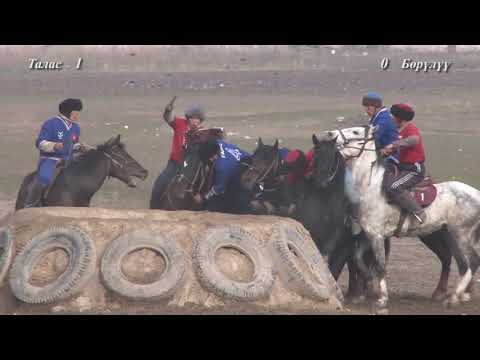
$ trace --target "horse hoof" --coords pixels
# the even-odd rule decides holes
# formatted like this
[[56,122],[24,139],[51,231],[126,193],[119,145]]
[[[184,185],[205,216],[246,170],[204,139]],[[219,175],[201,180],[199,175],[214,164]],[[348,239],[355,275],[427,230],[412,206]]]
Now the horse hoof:
[[465,293],[461,294],[459,298],[460,302],[465,303],[471,301],[471,297],[472,298],[470,293],[464,292]]
[[353,296],[349,298],[349,302],[352,304],[356,305],[358,304],[362,304],[366,302],[366,296],[362,295],[360,296]]
[[432,296],[432,301],[437,302],[441,302],[445,300],[447,298],[448,294],[445,292],[434,292]]
[[459,299],[457,295],[455,294],[452,295],[444,301],[444,306],[447,308],[451,308],[456,306],[460,304]]
[[389,315],[389,311],[388,308],[380,308],[375,311],[375,315]]

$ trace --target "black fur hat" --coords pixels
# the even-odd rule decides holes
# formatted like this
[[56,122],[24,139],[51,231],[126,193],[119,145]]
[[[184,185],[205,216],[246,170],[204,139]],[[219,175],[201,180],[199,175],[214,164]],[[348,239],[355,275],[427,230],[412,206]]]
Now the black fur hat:
[[59,104],[59,112],[63,115],[68,118],[70,118],[71,112],[74,111],[81,111],[83,106],[82,105],[82,101],[79,99],[74,99],[70,98],[63,101]]

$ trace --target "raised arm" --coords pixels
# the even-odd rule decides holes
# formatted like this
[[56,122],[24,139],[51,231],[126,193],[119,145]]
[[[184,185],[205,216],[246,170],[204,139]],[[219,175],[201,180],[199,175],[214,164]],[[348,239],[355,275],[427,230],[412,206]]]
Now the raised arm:
[[173,106],[177,96],[173,96],[175,97],[169,102],[165,108],[163,116],[164,120],[166,121],[168,125],[171,125],[174,120],[173,111]]

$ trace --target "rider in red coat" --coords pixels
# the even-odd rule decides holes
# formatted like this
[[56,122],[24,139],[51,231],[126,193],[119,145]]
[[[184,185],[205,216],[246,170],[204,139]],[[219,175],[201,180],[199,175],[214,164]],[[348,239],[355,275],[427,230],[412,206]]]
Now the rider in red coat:
[[289,152],[280,170],[280,173],[284,180],[282,182],[282,195],[285,201],[289,205],[288,214],[290,215],[295,211],[298,199],[304,194],[306,182],[310,177],[313,171],[313,158],[314,152],[312,148],[306,155],[303,151],[297,149]]
[[386,191],[388,196],[403,209],[412,214],[420,223],[424,223],[426,219],[426,214],[424,210],[410,194],[408,190],[423,180],[425,176],[425,154],[422,137],[418,128],[412,121],[415,115],[414,111],[408,104],[396,104],[391,107],[391,111],[400,133],[399,139],[386,147],[385,152],[390,153],[399,150],[399,160],[396,166],[398,170],[397,174],[389,182],[386,187]]

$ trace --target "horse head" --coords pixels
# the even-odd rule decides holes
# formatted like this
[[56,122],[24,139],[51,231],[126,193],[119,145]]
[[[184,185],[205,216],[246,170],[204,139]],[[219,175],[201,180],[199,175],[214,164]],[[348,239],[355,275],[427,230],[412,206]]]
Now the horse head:
[[97,147],[97,149],[105,154],[111,161],[109,176],[116,178],[125,183],[131,187],[137,187],[133,177],[141,178],[139,179],[144,180],[148,177],[148,171],[126,151],[126,147],[120,140],[120,135],[113,137],[104,144]]
[[367,143],[374,140],[373,135],[377,128],[377,127],[368,125],[366,126],[360,126],[342,129],[326,131],[324,137],[328,140],[336,139],[336,144],[340,152],[345,159],[358,158],[366,149]]
[[198,152],[200,144],[198,142],[190,145],[185,149],[184,156],[184,160],[182,166],[170,185],[169,196],[181,200],[185,200],[185,195],[188,194],[193,195],[193,193],[200,191],[206,181],[207,171],[207,164],[203,163]]
[[273,145],[265,145],[260,137],[259,139],[257,147],[253,154],[245,165],[249,167],[243,172],[241,179],[241,186],[250,191],[254,188],[254,186],[260,183],[267,178],[275,174],[279,166],[279,144],[277,139]]
[[319,140],[314,133],[312,139],[314,147],[314,155],[313,160],[314,164],[312,178],[315,185],[319,188],[325,188],[332,183],[342,166],[342,158],[337,148],[337,138],[335,137],[331,139],[327,138]]

